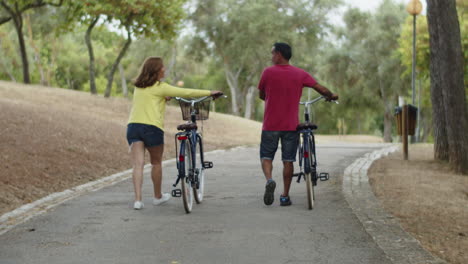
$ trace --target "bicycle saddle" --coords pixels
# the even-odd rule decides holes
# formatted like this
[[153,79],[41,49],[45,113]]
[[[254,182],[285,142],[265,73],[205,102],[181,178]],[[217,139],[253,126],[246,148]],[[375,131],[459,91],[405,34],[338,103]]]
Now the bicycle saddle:
[[193,123],[185,123],[177,126],[177,130],[191,130],[198,129],[197,125]]
[[308,129],[314,130],[318,128],[317,125],[310,123],[302,123],[298,124],[298,125],[296,129],[298,131]]

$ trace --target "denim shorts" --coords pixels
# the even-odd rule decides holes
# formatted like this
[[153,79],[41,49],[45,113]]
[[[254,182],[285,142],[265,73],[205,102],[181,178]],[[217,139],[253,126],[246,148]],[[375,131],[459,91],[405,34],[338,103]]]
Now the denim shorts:
[[129,145],[135,142],[142,141],[146,147],[152,147],[164,144],[164,132],[159,128],[153,125],[142,124],[138,123],[130,123],[127,127],[127,140]]
[[296,158],[297,149],[299,141],[299,133],[296,131],[262,131],[260,150],[260,159],[266,159],[273,160],[278,147],[279,140],[281,140],[282,161],[295,162]]

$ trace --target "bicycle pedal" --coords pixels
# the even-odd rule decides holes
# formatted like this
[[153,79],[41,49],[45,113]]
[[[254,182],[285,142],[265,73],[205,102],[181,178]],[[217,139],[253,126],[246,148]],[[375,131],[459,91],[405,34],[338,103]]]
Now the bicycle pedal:
[[329,173],[323,172],[319,174],[319,178],[321,181],[325,181],[329,180]]
[[213,162],[208,161],[204,161],[203,164],[203,168],[206,169],[213,168]]
[[182,190],[180,189],[175,189],[173,190],[172,191],[172,197],[181,197],[182,195]]

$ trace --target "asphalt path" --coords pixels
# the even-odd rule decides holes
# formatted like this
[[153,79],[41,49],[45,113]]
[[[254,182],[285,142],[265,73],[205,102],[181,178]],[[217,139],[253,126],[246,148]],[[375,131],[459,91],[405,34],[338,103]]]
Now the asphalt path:
[[[146,174],[143,191],[145,208],[139,211],[132,209],[133,189],[130,179],[60,204],[51,211],[28,221],[0,236],[0,264],[57,263],[63,264],[74,263],[124,264],[145,263],[169,264],[286,263],[342,264],[386,264],[391,262],[366,231],[345,200],[341,189],[343,170],[356,159],[383,146],[338,143],[318,146],[318,167],[320,172],[330,172],[331,179],[326,182],[319,182],[316,191],[316,207],[312,210],[306,210],[306,184],[293,182],[290,194],[293,205],[288,207],[279,207],[279,195],[282,189],[282,165],[277,152],[273,172],[277,185],[273,206],[263,205],[264,179],[260,166],[258,148],[254,147],[208,153],[206,159],[214,162],[214,168],[206,171],[205,199],[201,205],[195,205],[191,214],[185,214],[181,198],[173,198],[161,207],[151,205],[152,187],[150,177]],[[176,176],[175,163],[163,167],[163,190],[170,192]]]

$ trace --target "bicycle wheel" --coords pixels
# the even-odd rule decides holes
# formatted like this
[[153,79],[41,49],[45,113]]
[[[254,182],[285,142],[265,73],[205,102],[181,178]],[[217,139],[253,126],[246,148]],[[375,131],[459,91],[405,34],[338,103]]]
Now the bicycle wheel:
[[205,181],[203,163],[203,150],[202,145],[201,138],[197,137],[198,153],[197,151],[195,161],[196,167],[195,171],[197,172],[196,175],[195,185],[193,187],[193,191],[195,200],[197,204],[199,204],[203,201],[204,191],[204,185]]
[[184,170],[183,174],[185,174],[185,177],[181,180],[182,196],[183,203],[186,213],[190,213],[192,209],[193,203],[193,194],[192,190],[190,172],[193,171],[192,159],[191,154],[191,147],[189,141],[186,141],[181,144],[181,154],[183,150],[184,156],[184,167],[183,171]]
[[309,210],[312,210],[314,206],[315,196],[314,191],[314,187],[312,178],[313,174],[312,165],[313,163],[311,149],[311,144],[309,140],[305,140],[305,142],[303,142],[304,156],[305,177],[307,196],[307,205]]

